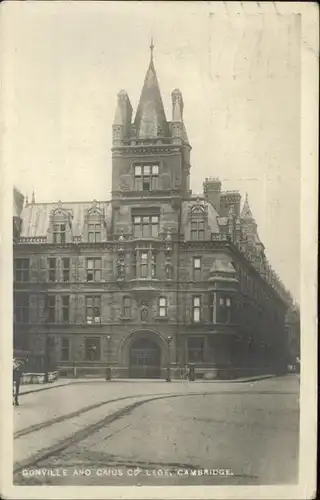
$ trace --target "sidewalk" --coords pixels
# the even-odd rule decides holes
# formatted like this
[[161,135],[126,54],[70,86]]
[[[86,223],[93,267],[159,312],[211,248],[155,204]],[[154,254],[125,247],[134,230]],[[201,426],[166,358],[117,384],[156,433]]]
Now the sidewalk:
[[[47,384],[25,384],[20,386],[20,396],[37,392],[56,388],[72,384],[82,383],[105,382],[106,384],[123,383],[140,383],[144,382],[159,383],[165,382],[165,380],[159,379],[114,379],[107,381],[103,378],[93,378],[81,378],[71,379],[63,378]],[[198,379],[190,383],[194,384],[211,383],[219,384],[228,383],[241,383],[252,382],[277,377],[273,374],[264,375],[256,376],[225,380],[204,380]],[[169,383],[174,384],[187,382],[183,379],[174,379]]]
[[61,379],[50,383],[42,384],[24,384],[20,386],[20,396],[27,394],[28,394],[45,390],[53,389],[59,387],[71,384],[77,382],[77,380],[75,379]]

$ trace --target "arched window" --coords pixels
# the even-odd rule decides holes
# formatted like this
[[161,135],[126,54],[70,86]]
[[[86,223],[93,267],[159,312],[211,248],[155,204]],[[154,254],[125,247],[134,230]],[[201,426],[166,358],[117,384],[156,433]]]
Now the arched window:
[[189,239],[193,241],[202,241],[206,239],[207,229],[207,214],[206,207],[198,201],[195,205],[191,206],[189,213],[189,221],[190,235]]

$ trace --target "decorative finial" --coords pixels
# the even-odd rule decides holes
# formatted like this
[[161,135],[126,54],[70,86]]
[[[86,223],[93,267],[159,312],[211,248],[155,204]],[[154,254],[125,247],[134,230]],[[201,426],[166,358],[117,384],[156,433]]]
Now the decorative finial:
[[153,60],[153,56],[154,46],[155,48],[153,41],[153,37],[151,37],[150,52],[151,50],[151,60]]
[[32,199],[31,203],[34,204],[35,202],[35,193],[36,192],[32,191]]
[[246,191],[246,198],[245,200],[248,204],[248,194]]
[[26,195],[26,199],[25,206],[28,206],[29,202],[28,199],[28,195]]
[[171,241],[172,237],[171,239],[171,230],[172,229],[168,228],[166,234],[165,240],[167,241]]

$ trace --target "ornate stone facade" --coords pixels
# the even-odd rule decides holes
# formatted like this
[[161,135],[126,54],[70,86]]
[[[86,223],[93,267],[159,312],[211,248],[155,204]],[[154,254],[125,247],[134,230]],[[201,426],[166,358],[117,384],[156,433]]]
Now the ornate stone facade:
[[169,366],[173,376],[179,377],[187,363],[195,364],[197,376],[226,378],[257,373],[283,370],[285,362],[285,337],[286,291],[269,264],[247,198],[241,211],[241,195],[237,192],[222,192],[219,179],[205,179],[203,196],[194,197],[190,189],[190,146],[183,118],[184,103],[181,92],[176,88],[172,93],[172,120],[167,122],[152,56],[134,119],[127,91],[119,91],[113,128],[112,169],[112,200],[102,202],[36,203],[34,197],[15,216],[14,258],[15,262],[15,327],[19,333],[15,341],[37,352],[49,350],[61,374],[103,374],[107,366],[111,367],[113,377],[165,377]]

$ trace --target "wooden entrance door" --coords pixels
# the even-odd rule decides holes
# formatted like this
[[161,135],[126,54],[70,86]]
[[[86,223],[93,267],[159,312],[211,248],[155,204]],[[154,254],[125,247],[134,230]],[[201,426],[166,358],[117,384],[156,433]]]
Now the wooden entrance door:
[[130,351],[130,359],[129,374],[130,378],[160,378],[160,369],[161,355],[159,346],[154,342],[147,338],[136,340],[132,345]]

